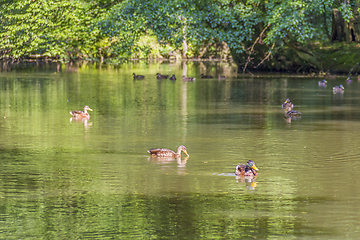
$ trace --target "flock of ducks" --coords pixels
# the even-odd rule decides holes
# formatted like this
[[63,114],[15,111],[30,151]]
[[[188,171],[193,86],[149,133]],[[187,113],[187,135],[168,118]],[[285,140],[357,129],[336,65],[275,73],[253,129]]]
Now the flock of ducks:
[[[286,119],[287,118],[293,118],[300,117],[301,113],[297,111],[293,110],[292,110],[294,106],[291,102],[289,98],[288,97],[282,105],[283,110],[284,109]],[[332,89],[334,94],[340,93],[340,94],[344,92],[345,89],[343,85],[341,84],[338,86],[334,86]],[[322,81],[318,81],[318,86],[325,87],[327,86],[327,82],[324,78]],[[350,77],[349,76],[346,80],[347,83],[351,83],[352,81]],[[360,80],[360,75],[358,78],[359,82]]]
[[[333,90],[333,94],[339,93],[343,93],[345,89],[343,85],[341,83],[339,86],[335,86],[331,89]],[[319,86],[323,87],[327,86],[327,82],[324,78],[323,80],[318,82],[318,84]],[[351,83],[352,81],[352,80],[349,76],[346,80],[347,83]],[[359,80],[360,80],[359,76],[358,79]]]
[[[180,145],[175,152],[169,149],[161,148],[151,149],[146,152],[150,153],[152,157],[166,158],[181,158],[182,151],[188,158],[189,155],[185,146],[184,145]],[[236,166],[235,173],[236,176],[256,177],[258,175],[257,171],[259,170],[255,165],[254,161],[250,160],[245,164],[240,164],[240,163]],[[299,117],[301,114],[300,112],[293,110],[294,105],[293,105],[288,97],[281,106],[284,110],[285,116],[287,118]],[[72,120],[79,121],[89,120],[91,115],[86,111],[94,111],[88,106],[84,106],[83,111],[71,111],[70,113],[72,116]],[[164,75],[157,73],[156,75],[159,80],[164,79],[177,80],[174,74],[169,79],[169,75]],[[341,85],[333,87],[333,94],[341,93],[345,90],[342,84]],[[324,78],[324,80],[318,82],[318,86],[326,86],[327,82]],[[133,74],[134,79],[144,79],[145,76]],[[183,81],[195,81],[195,78],[189,78],[182,76]],[[201,78],[206,78],[210,79],[214,76],[201,74]],[[350,83],[352,81],[349,76],[346,81],[346,82]],[[219,75],[218,78],[221,79],[227,78]]]
[[[164,158],[181,158],[182,151],[188,157],[190,156],[189,155],[185,146],[184,145],[180,145],[177,149],[177,151],[175,152],[169,149],[163,148],[149,149],[147,152],[151,154],[151,156],[155,157]],[[238,176],[242,176],[253,177],[257,176],[257,171],[259,170],[256,166],[254,162],[250,159],[245,166],[245,164],[240,164],[236,166],[235,175]],[[90,114],[86,111],[94,111],[88,106],[84,106],[83,111],[69,111],[72,116],[71,120],[78,121],[88,121],[90,118]]]
[[[163,75],[157,72],[156,77],[158,80],[169,79],[173,81],[177,80],[176,79],[175,75],[173,74],[170,78],[169,77],[169,75]],[[182,78],[183,81],[186,82],[193,82],[197,79],[193,77],[187,77],[183,75]],[[134,72],[133,75],[134,80],[139,79],[144,79],[145,77],[146,76],[140,75],[136,75]],[[207,75],[201,74],[201,78],[204,79],[210,79],[214,78],[213,76],[209,75]],[[218,75],[218,79],[221,80],[227,79],[226,78],[226,76],[224,76]]]

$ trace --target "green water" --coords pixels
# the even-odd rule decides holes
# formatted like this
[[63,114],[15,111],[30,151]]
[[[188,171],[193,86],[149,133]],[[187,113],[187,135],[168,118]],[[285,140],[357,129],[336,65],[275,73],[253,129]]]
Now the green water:
[[[2,71],[0,75],[0,239],[253,239],[357,239],[360,234],[360,168],[359,164],[360,142],[360,84],[357,80],[348,85],[345,76],[328,80],[328,87],[319,87],[317,82],[322,79],[278,75],[248,76],[236,76],[236,66],[220,62],[158,63],[127,63],[119,67],[76,66],[38,66]],[[183,143],[191,156],[186,160],[159,160],[148,156],[147,149],[161,147],[175,149]],[[236,164],[253,159],[260,170],[257,179],[236,178],[234,174]],[[88,122],[70,122],[70,110],[81,110],[85,104],[94,109]],[[281,105],[287,97],[294,103],[294,110],[302,112],[300,119],[286,120]],[[176,81],[156,80],[156,72],[178,76]],[[332,86],[344,84],[345,93],[332,95]],[[225,80],[199,78],[201,74],[228,76]],[[182,74],[196,78],[196,82],[182,82]],[[133,80],[132,72],[146,76],[144,80]]]

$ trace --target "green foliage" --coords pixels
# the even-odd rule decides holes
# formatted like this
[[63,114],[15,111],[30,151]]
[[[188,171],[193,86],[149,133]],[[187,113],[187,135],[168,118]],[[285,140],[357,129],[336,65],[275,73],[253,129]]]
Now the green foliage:
[[[286,49],[286,45],[305,45],[310,42],[319,41],[325,42],[330,40],[332,9],[337,8],[341,11],[345,19],[349,20],[353,15],[351,8],[360,1],[324,0],[269,0],[265,1],[255,0],[236,1],[232,0],[112,0],[72,0],[68,1],[54,0],[0,0],[0,59],[17,59],[33,57],[46,57],[63,60],[116,58],[120,59],[136,57],[140,58],[149,57],[167,56],[170,51],[182,49],[182,44],[186,38],[189,57],[196,57],[203,47],[225,42],[229,47],[233,55],[240,54],[254,54],[271,52]],[[254,44],[262,45],[262,48],[252,48]]]
[[174,1],[150,1],[130,0],[117,5],[109,15],[107,19],[103,21],[100,28],[103,34],[111,36],[123,36],[121,41],[116,44],[118,47],[124,49],[132,47],[146,29],[150,29],[158,38],[160,43],[168,43],[180,49],[185,36],[188,42],[190,42],[194,45],[199,45],[208,41],[216,41],[220,42],[225,41],[232,48],[241,51],[243,41],[251,41],[253,27],[261,21],[261,17],[251,11],[251,7],[243,4],[230,1],[200,1],[192,0],[182,1],[178,0]]
[[97,49],[94,52],[93,44],[100,40],[98,39],[99,32],[94,28],[88,28],[97,21],[97,17],[103,10],[94,3],[87,1],[75,0],[71,1],[49,0],[39,0],[35,1],[27,0],[19,0],[15,1],[2,1],[0,6],[1,10],[0,29],[0,50],[1,58],[13,58],[28,57],[32,55],[46,56],[63,59],[82,57],[82,55],[96,56]]
[[180,49],[184,38],[195,47],[208,42],[226,42],[233,52],[240,53],[247,49],[256,39],[265,26],[270,26],[261,38],[270,46],[275,43],[279,48],[287,41],[303,43],[313,40],[329,40],[332,9],[338,7],[347,18],[351,17],[350,4],[345,4],[341,1],[329,0],[319,0],[315,1],[303,0],[282,1],[278,0],[268,1],[250,0],[246,1],[216,0],[211,1],[201,0],[172,1],[128,0],[117,5],[108,16],[100,30],[107,35],[112,34],[125,36],[118,46],[124,49],[134,46],[140,35],[148,29],[152,30],[161,43],[169,43]]

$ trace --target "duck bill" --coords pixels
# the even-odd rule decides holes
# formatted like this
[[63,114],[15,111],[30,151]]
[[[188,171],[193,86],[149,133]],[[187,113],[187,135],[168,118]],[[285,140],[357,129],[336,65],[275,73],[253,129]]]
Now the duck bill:
[[184,151],[184,152],[187,156],[188,157],[189,157],[189,153],[188,155],[187,151]]
[[93,110],[89,108],[88,110],[90,111],[94,111]]
[[255,166],[257,165],[253,165],[252,168],[257,171],[260,170]]

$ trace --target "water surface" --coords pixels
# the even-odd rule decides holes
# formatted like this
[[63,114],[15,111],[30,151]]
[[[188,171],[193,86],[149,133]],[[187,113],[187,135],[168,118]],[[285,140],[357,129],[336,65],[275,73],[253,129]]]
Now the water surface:
[[[360,196],[358,188],[359,176],[360,83],[356,81],[346,85],[345,77],[329,79],[326,87],[319,87],[317,83],[321,79],[313,77],[299,77],[273,74],[256,76],[242,75],[238,76],[234,65],[219,62],[159,63],[136,62],[114,67],[98,67],[94,65],[84,65],[80,67],[54,66],[18,68],[0,73],[0,239],[108,239],[170,239],[357,239],[360,233]],[[181,143],[187,147],[190,157],[186,160],[159,160],[148,156],[147,149],[161,147],[175,150]],[[257,179],[236,178],[234,174],[236,164],[253,159],[260,170]],[[88,122],[70,122],[69,111],[82,109],[85,104],[94,109]],[[281,104],[289,97],[302,118],[285,120]],[[176,81],[156,80],[156,72],[178,76]],[[332,94],[332,87],[344,83],[344,94]],[[201,73],[214,76],[225,75],[225,80],[199,78]],[[195,82],[183,82],[180,77],[184,75],[197,78]],[[146,76],[144,80],[133,80],[132,72]]]

